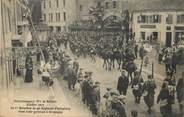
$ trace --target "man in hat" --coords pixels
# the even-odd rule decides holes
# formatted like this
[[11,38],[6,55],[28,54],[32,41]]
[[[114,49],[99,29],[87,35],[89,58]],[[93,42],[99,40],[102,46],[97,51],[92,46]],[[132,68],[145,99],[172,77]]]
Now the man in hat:
[[80,68],[79,71],[79,73],[77,75],[77,79],[83,79],[84,78],[82,70],[84,69]]
[[121,70],[121,75],[118,79],[117,90],[119,91],[120,95],[123,93],[123,95],[126,95],[128,87],[129,81],[128,77],[124,74],[127,73],[123,70],[122,72]]
[[118,116],[122,117],[127,117],[125,109],[125,101],[124,103],[125,96],[121,95],[112,94],[112,99],[113,97],[111,104],[111,109],[115,111],[112,111],[112,116],[120,115]]
[[82,89],[82,100],[85,105],[87,102],[87,91],[88,93],[87,89],[88,83],[87,81],[88,77],[87,72],[85,72],[84,79],[82,83],[82,87],[81,85]]
[[140,100],[142,95],[143,81],[144,83],[142,76],[141,76],[139,71],[136,71],[134,74],[134,78],[132,82],[132,88],[131,86],[133,94],[135,98],[135,103],[140,103]]
[[146,81],[145,82],[143,86],[143,91],[144,95],[143,93],[144,97],[144,101],[148,107],[148,113],[150,114],[151,113],[151,109],[154,104],[154,98],[156,86],[155,80],[153,79],[152,75],[148,75],[148,80]]
[[77,60],[77,58],[75,58],[73,63],[73,67],[77,75],[79,68],[79,64]]
[[182,115],[183,114],[184,116],[184,72],[182,72],[182,78],[180,78],[177,84],[176,89],[177,95],[177,99],[179,103],[179,107]]

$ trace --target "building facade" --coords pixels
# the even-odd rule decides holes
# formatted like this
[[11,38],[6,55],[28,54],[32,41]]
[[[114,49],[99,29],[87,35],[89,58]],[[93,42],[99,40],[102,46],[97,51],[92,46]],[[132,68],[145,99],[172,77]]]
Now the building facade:
[[58,32],[60,32],[66,30],[68,25],[69,25],[75,21],[76,17],[76,0],[42,0],[41,2],[41,6],[42,18],[44,22],[45,23],[50,27],[51,31]]
[[162,3],[156,3],[158,4],[151,3],[152,7],[149,5],[145,4],[144,7],[145,8],[139,8],[137,11],[136,8],[133,12],[133,18],[132,23],[133,23],[132,27],[133,31],[135,34],[135,39],[138,41],[147,40],[151,42],[155,42],[158,43],[163,46],[170,47],[174,45],[172,44],[178,44],[184,37],[184,9],[180,9],[184,7],[177,7],[176,5],[172,5],[172,7],[170,4],[162,5]]
[[12,48],[11,50],[12,44],[12,40],[13,36],[18,34],[18,24],[23,21],[23,9],[21,4],[19,0],[0,0],[0,38],[0,67],[0,86],[2,86],[2,88],[7,89],[9,88],[9,85],[13,79],[12,59]]

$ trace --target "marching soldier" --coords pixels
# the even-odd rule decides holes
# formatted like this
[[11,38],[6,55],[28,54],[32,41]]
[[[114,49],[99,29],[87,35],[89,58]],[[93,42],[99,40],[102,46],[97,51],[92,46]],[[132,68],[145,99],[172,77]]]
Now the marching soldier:
[[135,98],[135,103],[140,103],[140,101],[142,94],[143,86],[143,82],[144,82],[142,77],[139,72],[140,71],[136,71],[134,74],[134,78],[132,84],[132,88],[133,90],[132,91]]
[[117,89],[119,92],[121,96],[122,94],[123,92],[123,95],[126,95],[129,83],[129,79],[128,78],[125,74],[125,73],[124,69],[122,72],[121,70],[121,75],[118,80]]
[[143,86],[144,97],[144,101],[145,103],[148,107],[148,113],[150,114],[151,113],[151,109],[154,104],[154,98],[156,86],[155,80],[152,78],[152,75],[148,75],[148,80],[146,81],[145,82]]
[[88,83],[88,76],[87,72],[85,72],[83,84],[82,82],[82,100],[85,105],[87,102],[87,95],[88,89],[87,91]]

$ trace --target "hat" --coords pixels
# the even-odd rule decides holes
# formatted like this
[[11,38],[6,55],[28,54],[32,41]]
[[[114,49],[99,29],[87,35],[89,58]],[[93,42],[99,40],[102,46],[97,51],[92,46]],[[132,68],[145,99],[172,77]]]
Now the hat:
[[108,98],[109,96],[108,92],[107,94],[106,92],[103,96],[103,98]]
[[121,73],[125,73],[127,71],[123,70],[120,70]]
[[107,91],[109,91],[113,88],[107,87],[109,88],[106,88]]
[[85,80],[87,77],[88,79],[88,75],[84,75]]
[[94,83],[96,84],[101,84],[101,83],[97,81],[97,82]]
[[89,72],[85,71],[85,74],[89,74]]
[[90,75],[94,72],[91,71],[87,73],[91,74]]

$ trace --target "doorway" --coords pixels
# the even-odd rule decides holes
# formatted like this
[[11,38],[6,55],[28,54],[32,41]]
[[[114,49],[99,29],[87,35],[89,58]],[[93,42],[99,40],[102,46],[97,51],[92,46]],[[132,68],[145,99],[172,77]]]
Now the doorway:
[[171,47],[172,41],[172,32],[166,32],[166,41],[165,45],[166,43],[166,47]]

